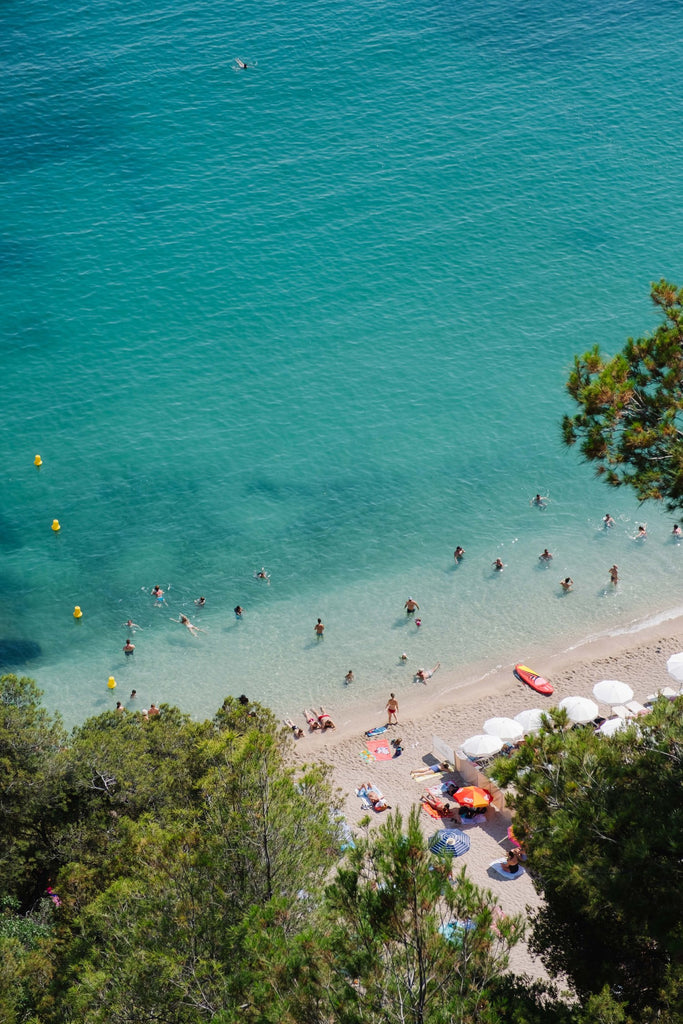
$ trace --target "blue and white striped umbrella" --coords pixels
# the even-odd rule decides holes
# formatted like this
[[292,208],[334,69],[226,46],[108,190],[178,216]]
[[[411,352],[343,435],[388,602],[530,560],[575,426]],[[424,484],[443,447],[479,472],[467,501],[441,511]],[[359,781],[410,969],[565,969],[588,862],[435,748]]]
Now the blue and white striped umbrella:
[[454,857],[460,856],[468,851],[470,847],[470,840],[469,836],[459,829],[441,829],[430,839],[429,846],[430,850],[434,853],[447,853]]

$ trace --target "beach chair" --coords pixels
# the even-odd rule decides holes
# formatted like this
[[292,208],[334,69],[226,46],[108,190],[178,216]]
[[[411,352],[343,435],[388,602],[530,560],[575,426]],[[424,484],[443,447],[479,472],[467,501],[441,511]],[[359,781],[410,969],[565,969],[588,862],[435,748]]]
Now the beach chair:
[[629,707],[624,705],[614,705],[612,709],[613,714],[623,719],[628,719],[634,717],[633,712],[629,710]]
[[643,715],[648,713],[649,709],[639,702],[634,700],[633,700],[626,703],[626,707],[633,715],[638,716]]

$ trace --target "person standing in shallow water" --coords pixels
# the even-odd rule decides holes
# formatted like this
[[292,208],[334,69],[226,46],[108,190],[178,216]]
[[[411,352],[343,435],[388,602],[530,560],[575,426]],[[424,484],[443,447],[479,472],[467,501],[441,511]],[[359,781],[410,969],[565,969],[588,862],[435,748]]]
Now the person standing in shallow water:
[[407,615],[411,615],[415,613],[416,610],[419,610],[419,606],[415,600],[411,597],[409,597],[404,605]]
[[617,585],[619,580],[618,571],[618,567],[615,563],[609,570],[610,582],[615,586]]
[[324,633],[325,627],[320,618],[318,618],[317,622],[314,628],[318,639],[322,639]]

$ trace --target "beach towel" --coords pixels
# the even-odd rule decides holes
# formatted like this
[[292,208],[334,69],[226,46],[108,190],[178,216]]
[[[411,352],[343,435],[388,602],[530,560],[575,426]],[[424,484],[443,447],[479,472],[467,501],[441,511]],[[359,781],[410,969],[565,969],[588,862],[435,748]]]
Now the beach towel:
[[519,878],[525,873],[525,869],[520,865],[517,871],[513,874],[503,870],[503,864],[505,863],[505,859],[492,861],[489,867],[492,869],[505,880],[514,880]]
[[383,739],[369,739],[366,743],[366,747],[370,755],[376,760],[387,760],[392,759],[394,755],[394,751],[389,742]]
[[429,803],[423,802],[421,805],[423,810],[431,817],[438,820],[457,820],[458,818],[457,808],[446,811],[440,811],[430,805]]
[[[367,795],[365,787],[356,788],[356,795],[361,799],[361,806],[365,809],[374,811],[375,809],[373,804]],[[383,799],[383,795],[377,786],[371,783],[371,788],[382,801]]]

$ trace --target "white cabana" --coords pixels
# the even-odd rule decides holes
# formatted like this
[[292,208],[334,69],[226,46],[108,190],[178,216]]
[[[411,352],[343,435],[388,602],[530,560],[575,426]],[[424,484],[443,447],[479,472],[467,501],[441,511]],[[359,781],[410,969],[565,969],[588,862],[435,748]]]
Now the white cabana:
[[463,753],[468,757],[476,759],[490,757],[500,752],[503,746],[503,741],[498,737],[486,734],[478,734],[466,740],[461,746]]
[[611,706],[622,704],[627,704],[634,696],[632,688],[628,684],[615,680],[602,680],[593,686],[593,694],[598,701]]
[[541,721],[542,717],[546,712],[538,708],[531,708],[523,711],[514,716],[514,720],[520,724],[525,734],[533,733],[539,731],[542,723]]
[[484,733],[488,735],[498,737],[505,742],[515,742],[522,739],[524,734],[523,728],[515,719],[507,717],[494,717],[485,721],[483,727]]
[[589,722],[598,716],[598,707],[596,703],[589,698],[578,696],[571,696],[560,701],[559,707],[565,709],[571,721],[578,724],[584,724]]

